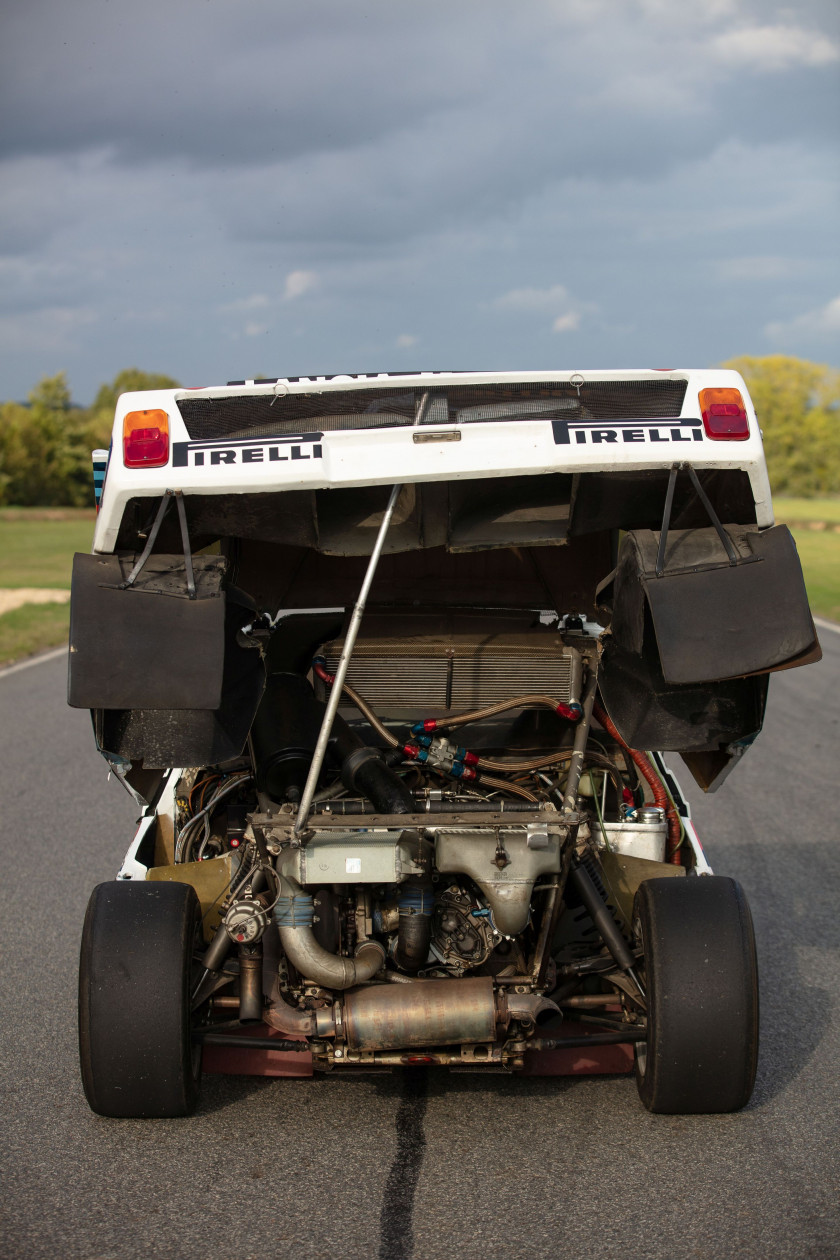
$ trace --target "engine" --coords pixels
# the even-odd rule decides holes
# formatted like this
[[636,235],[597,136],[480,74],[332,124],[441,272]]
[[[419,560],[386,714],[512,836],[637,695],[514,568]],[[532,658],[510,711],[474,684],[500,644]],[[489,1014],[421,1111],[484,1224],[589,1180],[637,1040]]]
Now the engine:
[[561,972],[591,955],[593,922],[609,947],[566,980],[575,989],[590,975],[632,969],[632,950],[610,907],[608,890],[586,870],[599,853],[646,844],[645,857],[665,858],[667,825],[662,810],[645,802],[645,785],[627,754],[605,729],[590,729],[597,670],[596,644],[578,619],[570,626],[492,627],[421,625],[413,635],[392,620],[376,622],[357,648],[331,727],[322,767],[302,824],[302,812],[342,640],[311,645],[306,673],[284,639],[270,628],[263,644],[268,679],[245,759],[183,773],[178,788],[176,863],[214,863],[223,882],[214,902],[220,923],[206,951],[195,1001],[238,1006],[240,1019],[258,1019],[311,1047],[323,1064],[407,1062],[419,1050],[436,1062],[479,1061],[520,1067],[525,1045],[545,1017],[560,1018]]

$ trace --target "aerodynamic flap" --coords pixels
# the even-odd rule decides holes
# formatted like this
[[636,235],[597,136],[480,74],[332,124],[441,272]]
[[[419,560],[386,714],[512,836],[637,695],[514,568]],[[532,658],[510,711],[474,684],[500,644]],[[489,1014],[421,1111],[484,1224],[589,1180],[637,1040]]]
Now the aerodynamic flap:
[[72,578],[68,699],[70,706],[95,709],[148,709],[216,710],[221,702],[225,649],[225,592],[221,589],[227,561],[221,556],[196,556],[191,558],[193,592],[189,591],[184,556],[149,555],[131,585],[129,579],[138,566],[135,555],[76,554],[74,558]]
[[642,530],[628,532],[622,540],[616,571],[599,590],[599,601],[612,606],[612,629],[616,642],[627,651],[640,655],[643,649],[645,606],[649,610],[664,679],[668,684],[694,684],[747,676],[819,659],[819,650],[794,540],[784,524],[760,532],[755,526],[730,525],[665,532]]

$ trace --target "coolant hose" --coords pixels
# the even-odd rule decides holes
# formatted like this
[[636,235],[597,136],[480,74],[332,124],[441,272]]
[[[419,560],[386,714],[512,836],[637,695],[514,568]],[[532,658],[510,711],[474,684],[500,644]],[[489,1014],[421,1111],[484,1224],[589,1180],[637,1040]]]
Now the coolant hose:
[[376,806],[380,813],[393,815],[411,813],[414,809],[413,795],[398,774],[383,762],[375,750],[363,748],[357,760],[352,755],[342,764],[342,780],[350,790],[358,790]]
[[294,881],[286,877],[280,877],[281,891],[274,908],[274,920],[277,925],[282,946],[287,958],[302,976],[327,988],[345,990],[368,981],[381,969],[385,961],[385,952],[382,946],[371,940],[364,941],[357,947],[355,959],[351,959],[329,953],[316,939],[313,931],[314,915],[313,898]]
[[[397,748],[401,746],[400,742],[384,725],[363,698],[350,686],[345,682],[342,690],[370,724],[391,747]],[[315,657],[312,667],[315,675],[329,686],[333,684],[336,676],[327,671],[323,657]]]
[[382,760],[378,750],[366,745],[341,716],[335,715],[329,746],[332,755],[340,765],[342,781],[349,790],[359,791],[373,803],[382,814],[412,813],[414,806],[412,794],[398,774]]
[[602,726],[619,745],[626,750],[651,788],[655,804],[664,810],[668,823],[669,849],[669,861],[675,865],[681,865],[680,850],[682,829],[677,811],[656,771],[647,756],[638,750],[631,748],[621,736],[601,704],[596,701],[594,708],[595,715]]

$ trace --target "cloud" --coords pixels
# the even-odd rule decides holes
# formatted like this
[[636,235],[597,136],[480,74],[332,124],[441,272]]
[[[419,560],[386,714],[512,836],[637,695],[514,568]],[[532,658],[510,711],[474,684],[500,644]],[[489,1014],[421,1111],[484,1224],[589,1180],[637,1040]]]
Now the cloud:
[[572,311],[555,319],[552,325],[553,331],[560,333],[578,330],[580,323],[580,312]]
[[557,284],[544,289],[530,287],[514,289],[496,298],[492,304],[495,309],[522,312],[535,312],[555,315],[551,325],[552,330],[556,333],[576,331],[580,325],[583,309],[594,309],[594,303],[574,303],[568,289],[563,285]]
[[797,66],[818,67],[825,66],[840,60],[840,44],[818,31],[808,30],[795,26],[779,24],[738,28],[718,35],[711,42],[712,52],[719,61],[767,72],[780,72]]
[[397,348],[410,348],[418,344],[419,339],[416,335],[403,333],[396,338],[395,344]]
[[[836,267],[838,11],[832,0],[534,0],[522,7],[505,0],[425,0],[423,5],[323,0],[308,5],[249,0],[226,6],[196,0],[128,6],[109,0],[31,0],[7,6],[0,48],[0,238],[0,311],[21,326],[0,364],[3,393],[22,397],[43,372],[65,367],[83,399],[129,362],[203,383],[267,372],[293,374],[376,367],[379,354],[409,363],[416,344],[427,367],[541,367],[572,346],[577,367],[656,362],[706,363],[768,349],[767,321],[781,325],[840,291]],[[815,320],[797,325],[800,353],[825,355],[827,335]],[[317,299],[317,321],[300,318]],[[260,363],[248,359],[261,336]]]
[[[473,32],[474,4],[466,3],[452,16],[445,0],[427,0],[421,9],[372,0],[364,14],[344,0],[319,0],[318,6],[279,5],[273,0],[243,0],[236,5],[208,5],[205,0],[144,0],[142,7],[91,0],[32,0],[26,5],[6,6],[0,83],[8,105],[0,111],[0,151],[52,153],[111,142],[125,164],[164,155],[189,158],[200,165],[243,164],[341,148],[394,132],[419,114],[468,99],[486,68],[478,49],[465,57]],[[442,20],[452,38],[440,39],[438,25]]]
[[774,281],[795,275],[802,271],[802,260],[791,257],[767,256],[746,256],[719,260],[715,265],[716,274],[721,281],[741,280],[749,282]]
[[254,293],[247,297],[241,298],[218,306],[217,310],[223,314],[233,314],[238,315],[265,309],[271,305],[271,299],[264,293]]
[[569,300],[568,290],[562,285],[555,285],[545,289],[531,287],[515,289],[508,292],[497,298],[493,304],[498,309],[507,309],[525,311],[552,311],[565,305]]
[[799,315],[788,321],[774,321],[768,324],[765,330],[769,338],[776,342],[798,342],[804,339],[821,339],[836,338],[840,331],[840,295],[821,306]]
[[289,301],[297,299],[313,289],[317,282],[317,276],[313,271],[301,270],[296,270],[291,272],[286,276],[284,290],[284,300]]
[[87,326],[96,324],[98,320],[97,312],[89,307],[51,307],[12,316],[0,316],[0,354],[25,354],[34,350],[43,355],[63,354],[77,350],[84,336]]

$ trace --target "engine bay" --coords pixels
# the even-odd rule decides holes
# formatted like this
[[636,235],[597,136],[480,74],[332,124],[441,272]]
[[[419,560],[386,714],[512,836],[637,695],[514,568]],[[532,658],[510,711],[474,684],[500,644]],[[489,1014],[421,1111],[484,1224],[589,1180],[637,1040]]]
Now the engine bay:
[[526,1051],[555,1044],[543,1035],[570,1017],[615,1045],[643,1035],[645,1003],[631,921],[633,893],[651,875],[686,875],[702,852],[682,821],[688,810],[664,767],[626,746],[596,699],[601,628],[579,616],[487,610],[484,616],[402,611],[372,614],[355,644],[304,825],[301,810],[345,638],[319,636],[342,622],[322,612],[254,619],[242,632],[263,654],[268,681],[242,758],[174,772],[157,810],[156,855],[146,878],[193,881],[201,900],[206,947],[192,997],[210,1044],[236,1022],[263,1022],[290,1047],[307,1048],[317,1068],[421,1062],[522,1068]]

